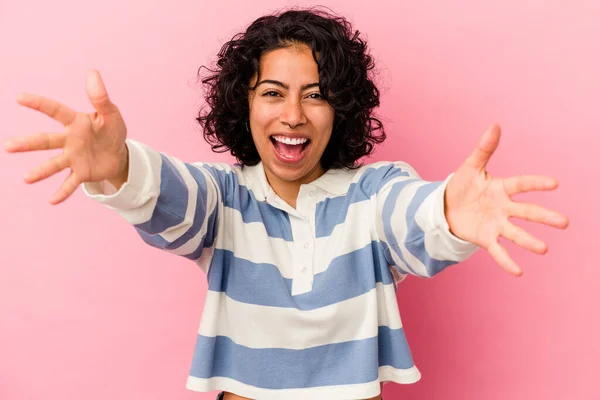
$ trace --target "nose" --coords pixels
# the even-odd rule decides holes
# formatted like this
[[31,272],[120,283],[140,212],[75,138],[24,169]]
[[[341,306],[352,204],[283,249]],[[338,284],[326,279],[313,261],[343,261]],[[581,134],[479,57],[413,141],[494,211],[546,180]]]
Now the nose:
[[303,109],[301,102],[297,100],[292,99],[288,99],[285,104],[284,108],[281,113],[280,118],[281,122],[287,125],[292,129],[298,126],[306,123],[306,116]]

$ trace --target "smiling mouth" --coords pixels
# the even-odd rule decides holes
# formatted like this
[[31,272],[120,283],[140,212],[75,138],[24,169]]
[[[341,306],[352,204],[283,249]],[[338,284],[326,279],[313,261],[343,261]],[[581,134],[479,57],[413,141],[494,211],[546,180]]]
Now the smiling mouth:
[[306,138],[299,138],[295,139],[283,138],[278,135],[277,140],[274,134],[270,139],[276,153],[282,161],[289,162],[295,162],[300,161],[303,157],[306,149],[311,142],[311,140]]

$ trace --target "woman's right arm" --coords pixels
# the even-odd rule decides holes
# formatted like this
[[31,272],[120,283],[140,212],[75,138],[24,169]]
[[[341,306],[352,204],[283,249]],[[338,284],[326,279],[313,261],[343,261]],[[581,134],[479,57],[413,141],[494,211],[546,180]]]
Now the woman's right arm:
[[215,178],[203,164],[190,164],[156,151],[148,146],[128,138],[126,143],[128,148],[127,175],[115,181],[91,182],[84,183],[83,188],[87,195],[117,212],[134,226],[144,241],[150,245],[195,260],[199,258],[204,248],[212,245],[217,232],[218,203],[221,196],[220,188]]
[[[43,133],[7,140],[3,145],[9,153],[62,149],[62,154],[52,157],[26,173],[25,182],[32,183],[40,181],[69,168],[70,173],[59,189],[50,199],[51,204],[63,203],[82,183],[87,194],[117,211],[133,224],[145,241],[154,246],[175,252],[193,259],[201,253],[202,248],[210,244],[216,235],[216,216],[220,190],[215,178],[200,164],[186,164],[176,159],[157,152],[145,145],[126,139],[127,131],[124,121],[118,109],[110,100],[100,74],[96,71],[90,71],[87,76],[86,91],[96,112],[90,113],[77,112],[54,100],[33,94],[21,94],[18,98],[19,104],[43,113],[61,123],[65,128],[64,132]],[[103,182],[111,182],[115,193],[106,193]]]

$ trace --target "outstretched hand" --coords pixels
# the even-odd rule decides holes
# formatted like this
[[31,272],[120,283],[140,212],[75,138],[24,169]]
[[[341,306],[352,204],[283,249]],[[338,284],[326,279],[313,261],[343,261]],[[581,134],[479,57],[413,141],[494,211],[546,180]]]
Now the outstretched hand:
[[64,132],[50,133],[39,133],[29,136],[13,138],[4,143],[5,150],[9,152],[26,152],[40,150],[63,149],[62,154],[49,159],[25,174],[26,183],[38,182],[70,167],[70,173],[59,189],[50,199],[50,203],[57,204],[67,199],[81,183],[107,180],[120,179],[127,170],[126,126],[118,109],[110,100],[100,74],[96,71],[91,71],[87,74],[86,89],[90,101],[95,109],[94,113],[77,112],[54,100],[33,94],[20,94],[17,100],[20,104],[43,113],[61,123],[65,128]]
[[558,182],[551,177],[539,175],[524,175],[505,178],[492,177],[486,170],[487,163],[498,146],[500,138],[500,127],[493,124],[484,134],[473,152],[451,177],[446,188],[445,197],[445,213],[451,232],[456,236],[487,250],[497,263],[508,272],[519,277],[522,273],[521,268],[513,261],[504,247],[498,243],[499,236],[503,236],[521,247],[538,254],[547,253],[547,244],[509,221],[509,218],[514,217],[536,222],[562,229],[568,226],[568,218],[557,212],[549,210],[537,204],[514,202],[510,196],[520,193],[539,190],[548,191],[558,188]]

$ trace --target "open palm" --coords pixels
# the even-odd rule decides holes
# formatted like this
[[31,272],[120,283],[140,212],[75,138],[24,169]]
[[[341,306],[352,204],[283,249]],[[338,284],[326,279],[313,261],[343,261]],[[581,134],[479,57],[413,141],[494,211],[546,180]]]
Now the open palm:
[[41,150],[63,149],[62,154],[52,157],[26,173],[24,180],[28,183],[38,182],[70,167],[70,173],[59,189],[50,199],[51,204],[58,204],[69,197],[81,183],[113,179],[123,172],[127,163],[126,126],[118,109],[110,100],[100,74],[96,71],[90,71],[87,76],[86,89],[89,98],[95,109],[94,113],[76,112],[55,100],[32,94],[20,94],[17,101],[22,105],[41,112],[61,123],[65,128],[65,132],[49,133],[40,133],[29,136],[14,138],[5,142],[4,146],[7,152],[23,152]]
[[475,244],[487,250],[497,263],[509,272],[517,276],[522,274],[520,267],[513,261],[504,247],[498,243],[498,237],[503,236],[524,248],[538,254],[544,254],[547,250],[547,244],[511,222],[509,218],[514,217],[532,221],[563,229],[569,225],[567,217],[557,212],[549,210],[537,204],[516,202],[511,199],[512,195],[525,192],[541,190],[555,190],[559,183],[551,177],[540,175],[524,175],[505,178],[492,177],[485,168],[491,156],[498,146],[500,138],[500,128],[494,124],[482,136],[475,150],[450,178],[445,193],[445,213],[451,232],[458,237]]

